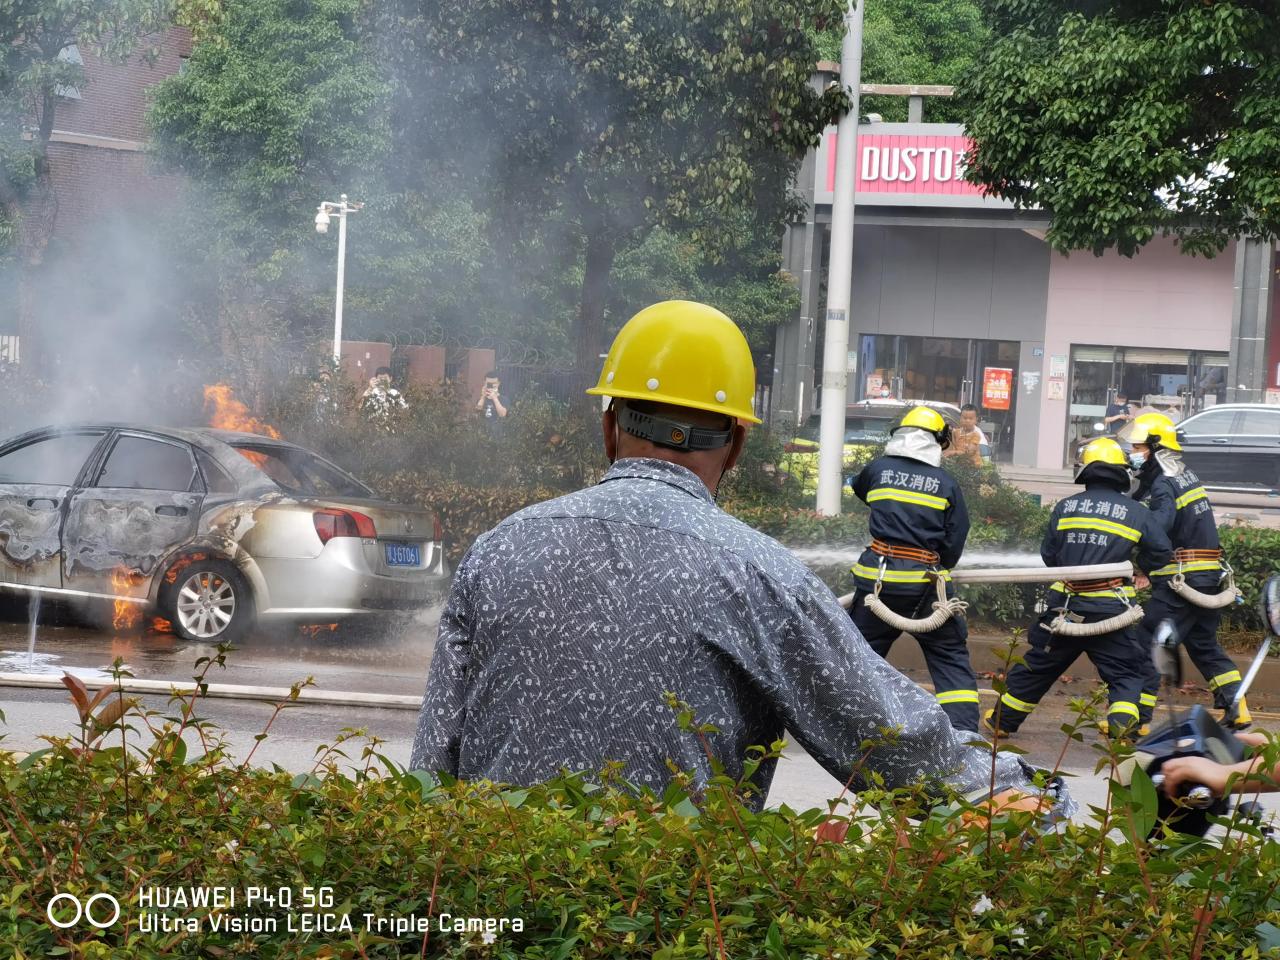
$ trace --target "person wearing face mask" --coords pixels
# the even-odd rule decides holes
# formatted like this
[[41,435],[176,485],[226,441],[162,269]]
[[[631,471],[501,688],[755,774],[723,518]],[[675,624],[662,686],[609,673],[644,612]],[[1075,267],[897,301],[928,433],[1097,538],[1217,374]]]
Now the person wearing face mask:
[[[998,736],[1015,733],[1055,682],[1083,654],[1087,655],[1108,687],[1107,732],[1113,736],[1127,735],[1139,723],[1139,697],[1152,662],[1138,630],[1144,611],[1131,602],[1137,593],[1130,577],[1101,580],[1062,580],[1051,585],[1046,610],[1028,632],[1029,652],[1010,671],[996,709],[984,713],[984,728]],[[1064,498],[1055,505],[1041,547],[1041,557],[1047,567],[1070,567],[1118,563],[1132,559],[1143,570],[1153,570],[1169,562],[1173,552],[1166,533],[1147,509],[1127,496],[1131,485],[1126,458],[1117,441],[1100,437],[1086,445],[1074,480],[1085,487],[1083,493]]]
[[[1193,663],[1205,678],[1226,725],[1241,731],[1253,722],[1246,700],[1232,716],[1231,703],[1242,679],[1238,668],[1217,642],[1222,607],[1235,601],[1236,592],[1223,556],[1213,509],[1200,479],[1183,464],[1175,424],[1161,413],[1148,413],[1136,418],[1130,438],[1133,449],[1130,460],[1139,484],[1134,498],[1145,502],[1175,548],[1172,562],[1150,572],[1152,596],[1145,606],[1144,630],[1147,636],[1162,620],[1172,620]],[[1153,666],[1141,694],[1140,711],[1143,727],[1149,726],[1160,687],[1160,676]]]
[[[785,547],[722,511],[714,501],[725,474],[740,457],[754,413],[755,376],[748,341],[728,316],[705,304],[669,300],[640,311],[617,334],[592,395],[612,398],[602,420],[603,448],[612,465],[597,485],[524,509],[477,539],[457,568],[441,623],[410,761],[412,769],[522,785],[545,781],[565,770],[595,774],[615,760],[625,787],[663,792],[676,770],[690,771],[699,797],[719,771],[745,781],[747,805],[762,809],[777,761],[768,758],[747,777],[748,748],[775,742],[788,730],[836,780],[861,785],[875,772],[891,787],[929,778],[981,800],[1018,795],[1042,800],[1026,766],[1014,757],[968,746],[930,696],[872,652],[830,590]],[[697,721],[716,728],[703,739],[681,730],[667,696],[687,703]],[[1072,803],[1063,790],[1056,799],[1063,813]]]

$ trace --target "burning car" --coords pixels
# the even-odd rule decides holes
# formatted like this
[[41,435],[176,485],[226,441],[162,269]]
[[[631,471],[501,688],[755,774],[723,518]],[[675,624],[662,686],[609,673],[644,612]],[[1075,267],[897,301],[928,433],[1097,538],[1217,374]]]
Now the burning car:
[[185,639],[211,641],[241,638],[255,619],[334,620],[357,615],[418,608],[440,597],[447,579],[439,520],[429,511],[379,500],[366,485],[315,453],[272,436],[210,428],[164,428],[110,424],[88,424],[31,431],[0,444],[0,589],[116,601],[117,619],[139,619],[149,606]]

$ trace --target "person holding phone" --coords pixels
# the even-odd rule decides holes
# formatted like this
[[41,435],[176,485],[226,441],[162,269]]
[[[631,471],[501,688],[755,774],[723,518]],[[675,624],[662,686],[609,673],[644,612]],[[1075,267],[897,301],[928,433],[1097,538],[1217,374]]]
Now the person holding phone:
[[487,425],[493,426],[508,415],[508,407],[503,404],[501,397],[501,382],[497,371],[491,371],[486,375],[481,395],[475,408],[481,413]]

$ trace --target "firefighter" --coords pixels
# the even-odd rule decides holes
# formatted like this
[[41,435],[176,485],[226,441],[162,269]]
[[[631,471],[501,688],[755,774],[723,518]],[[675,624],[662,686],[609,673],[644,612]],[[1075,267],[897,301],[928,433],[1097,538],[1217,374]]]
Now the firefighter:
[[[955,480],[939,465],[951,438],[951,429],[939,412],[924,405],[910,409],[892,432],[883,455],[864,467],[851,483],[855,494],[870,507],[871,543],[852,570],[856,579],[856,592],[849,614],[874,651],[884,657],[901,633],[909,632],[921,646],[934,686],[936,698],[956,729],[977,732],[979,700],[976,679],[967,648],[967,627],[962,604],[945,599],[950,568],[959,560],[969,532],[969,520],[963,494]],[[915,619],[932,607],[933,614],[925,619]]]
[[[1104,580],[1055,582],[1050,589],[1048,608],[1027,634],[1031,648],[1023,661],[1012,668],[996,708],[984,714],[984,728],[1000,736],[1015,732],[1051,686],[1084,653],[1089,657],[1108,689],[1107,729],[1113,737],[1127,734],[1139,721],[1138,699],[1151,664],[1141,633],[1142,608],[1132,603],[1135,593],[1132,577]],[[1127,457],[1114,439],[1099,437],[1086,446],[1074,481],[1085,486],[1084,494],[1068,497],[1055,505],[1040,551],[1046,565],[1052,567],[1118,563],[1136,557],[1137,565],[1147,571],[1164,566],[1173,554],[1168,538],[1154,516],[1127,495],[1131,485]]]
[[[1226,726],[1243,730],[1253,722],[1244,699],[1233,717],[1230,705],[1242,678],[1238,669],[1216,640],[1223,606],[1235,602],[1236,593],[1229,568],[1224,562],[1214,512],[1199,478],[1182,463],[1175,424],[1166,416],[1154,412],[1137,417],[1129,439],[1134,448],[1131,460],[1140,484],[1134,498],[1144,501],[1174,546],[1173,562],[1150,572],[1152,592],[1142,627],[1149,634],[1164,619],[1172,620],[1193,663],[1205,678]],[[1143,725],[1149,725],[1160,685],[1160,675],[1153,667],[1141,695],[1140,714]]]

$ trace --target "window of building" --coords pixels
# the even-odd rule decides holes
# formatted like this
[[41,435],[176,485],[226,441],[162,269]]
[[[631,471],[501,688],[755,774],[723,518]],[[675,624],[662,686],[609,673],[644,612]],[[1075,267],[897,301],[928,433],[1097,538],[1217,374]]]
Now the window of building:
[[[60,62],[72,65],[83,70],[83,60],[77,44],[69,44],[60,51],[57,58]],[[56,95],[65,99],[81,100],[81,95],[79,88],[73,85],[56,85],[55,90]]]

